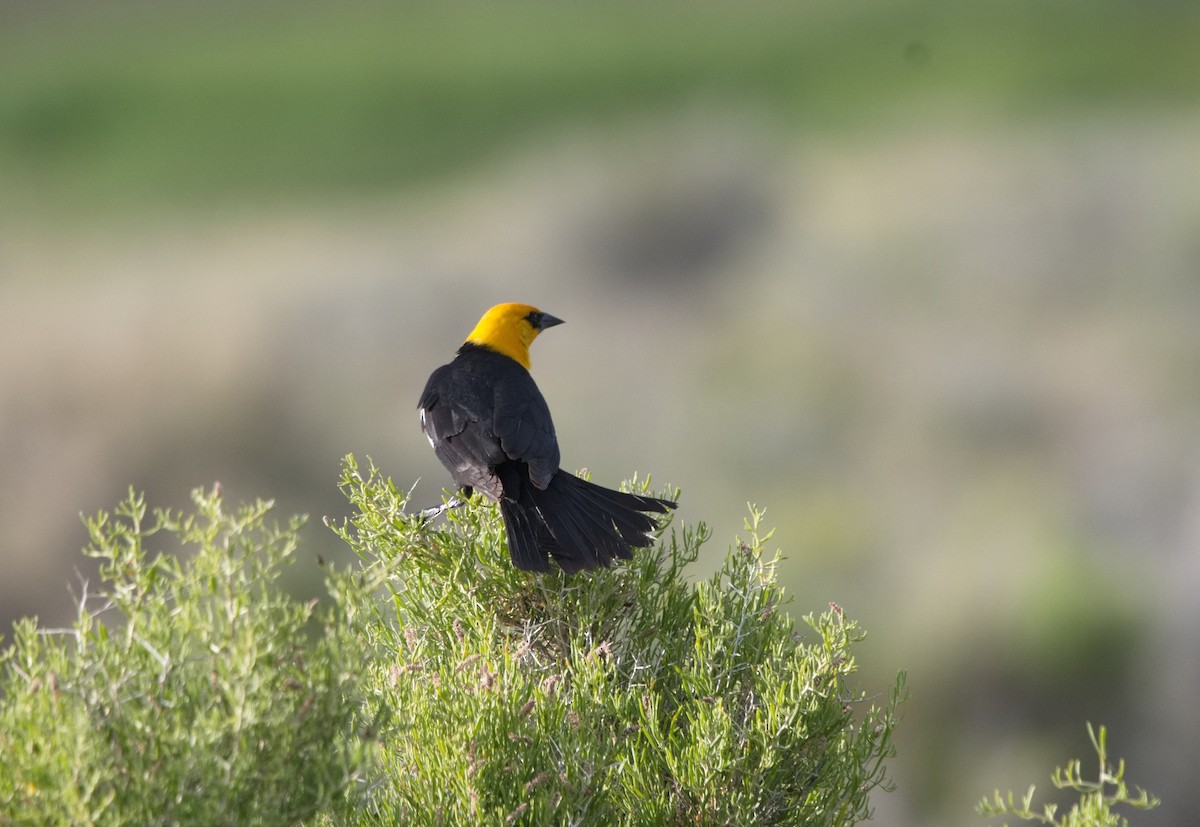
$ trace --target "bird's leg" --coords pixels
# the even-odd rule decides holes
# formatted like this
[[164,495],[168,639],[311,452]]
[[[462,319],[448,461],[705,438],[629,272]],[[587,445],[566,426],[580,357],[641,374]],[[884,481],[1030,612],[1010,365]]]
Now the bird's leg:
[[421,523],[425,523],[439,516],[448,510],[460,507],[466,504],[466,500],[455,496],[438,506],[421,510],[416,516]]

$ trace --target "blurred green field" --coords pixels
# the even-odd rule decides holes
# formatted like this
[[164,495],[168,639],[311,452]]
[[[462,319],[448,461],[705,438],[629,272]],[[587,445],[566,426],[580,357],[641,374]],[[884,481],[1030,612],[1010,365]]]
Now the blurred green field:
[[306,554],[331,553],[318,517],[346,508],[334,486],[342,455],[371,456],[424,506],[439,498],[445,476],[415,424],[419,387],[493,300],[530,300],[569,321],[536,345],[534,372],[554,411],[565,463],[611,485],[634,470],[684,489],[679,519],[711,523],[716,548],[733,540],[750,499],[765,509],[786,557],[782,577],[803,613],[837,600],[871,632],[861,651],[866,685],[882,685],[907,668],[913,697],[898,733],[897,793],[876,797],[879,824],[973,824],[973,803],[994,787],[1024,789],[1067,755],[1087,754],[1083,720],[1109,725],[1111,748],[1165,804],[1138,824],[1195,824],[1191,771],[1200,759],[1200,600],[1200,191],[1200,4],[1182,0],[661,3],[12,2],[0,6],[0,559],[0,622],[32,612],[51,625],[70,609],[83,536],[77,514],[111,507],[132,483],[157,504],[185,504],[188,489],[221,480],[230,500],[275,496],[283,513],[311,512]]
[[22,216],[71,208],[93,212],[269,199],[348,197],[465,172],[521,139],[567,125],[578,129],[703,101],[761,110],[787,128],[850,135],[895,127],[947,108],[975,122],[1106,107],[1166,107],[1196,100],[1200,87],[1200,11],[1187,2],[1046,2],[978,3],[877,1],[848,3],[422,3],[17,4],[0,13],[0,208]]

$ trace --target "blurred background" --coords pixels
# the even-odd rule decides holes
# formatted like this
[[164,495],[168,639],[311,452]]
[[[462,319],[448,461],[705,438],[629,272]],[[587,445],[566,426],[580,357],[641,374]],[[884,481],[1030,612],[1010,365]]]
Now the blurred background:
[[878,824],[981,824],[972,806],[995,787],[1047,787],[1053,765],[1090,754],[1084,722],[1108,724],[1111,749],[1165,804],[1137,824],[1200,824],[1193,777],[1200,762],[1200,230],[1200,4],[1183,0],[1081,0],[668,3],[79,2],[0,3],[0,631],[27,613],[52,626],[69,618],[88,567],[79,515],[113,507],[131,484],[158,506],[186,506],[190,488],[221,482],[231,500],[274,497],[282,514],[312,514],[293,586],[318,592],[317,555],[344,557],[320,518],[348,511],[336,487],[342,455],[370,456],[423,506],[437,502],[448,479],[418,429],[414,404],[431,369],[447,361],[484,309],[500,300],[526,300],[567,320],[534,347],[534,372],[555,413],[565,464],[613,485],[635,472],[683,489],[679,520],[709,523],[715,536],[695,574],[708,573],[740,530],[748,500],[768,509],[797,615],[837,601],[870,632],[860,651],[863,688],[884,696],[898,669],[908,669],[911,696],[899,734],[895,794],[875,796]]

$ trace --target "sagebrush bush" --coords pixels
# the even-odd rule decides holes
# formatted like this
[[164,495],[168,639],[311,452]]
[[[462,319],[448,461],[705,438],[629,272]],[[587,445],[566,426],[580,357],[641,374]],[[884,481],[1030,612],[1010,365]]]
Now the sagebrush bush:
[[276,578],[294,556],[302,520],[272,524],[265,501],[226,511],[218,490],[194,494],[194,513],[149,512],[139,495],[89,520],[90,554],[101,559],[101,583],[80,597],[78,618],[67,630],[46,630],[24,620],[0,658],[0,825],[280,825],[745,824],[848,825],[868,817],[870,793],[885,783],[903,675],[876,703],[853,685],[858,627],[836,606],[798,622],[788,614],[757,511],[716,575],[693,585],[683,572],[709,534],[704,526],[667,529],[658,545],[611,569],[574,575],[532,575],[510,566],[496,509],[475,501],[430,524],[407,511],[407,498],[371,466],[364,474],[350,456],[341,482],[356,514],[333,528],[361,558],[361,565],[326,572],[329,599],[305,604],[285,594]]
[[844,825],[867,817],[870,791],[886,782],[883,760],[891,754],[900,680],[881,705],[872,704],[850,684],[856,665],[850,648],[862,634],[837,606],[797,624],[787,612],[757,512],[747,521],[748,536],[729,553],[717,575],[692,586],[682,573],[709,534],[704,526],[674,530],[626,564],[582,575],[534,575],[514,569],[503,550],[503,528],[494,508],[472,503],[432,526],[406,512],[406,497],[372,468],[364,477],[351,459],[342,483],[358,514],[334,529],[361,557],[370,580],[385,587],[390,599],[360,605],[373,653],[366,691],[391,713],[390,726],[378,735],[378,769],[365,806],[344,817],[357,824],[748,824]]
[[281,526],[267,522],[269,503],[259,502],[227,512],[217,490],[194,493],[194,515],[157,511],[148,517],[144,499],[132,493],[115,511],[87,520],[91,543],[85,553],[100,559],[101,589],[81,595],[76,623],[64,630],[39,630],[34,620],[20,622],[0,664],[0,824],[47,825],[296,824],[328,810],[349,788],[364,762],[354,730],[360,712],[357,643],[346,625],[328,611],[318,619],[314,604],[302,604],[284,594],[274,582],[296,548],[300,519]]

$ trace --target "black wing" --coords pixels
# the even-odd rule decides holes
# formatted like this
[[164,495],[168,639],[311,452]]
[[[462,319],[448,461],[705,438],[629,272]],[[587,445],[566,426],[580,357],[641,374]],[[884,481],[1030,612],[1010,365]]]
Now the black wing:
[[477,348],[464,348],[453,362],[436,370],[431,376],[419,403],[422,427],[440,460],[460,486],[476,488],[496,500],[505,492],[495,469],[507,460],[528,464],[528,479],[536,488],[546,488],[558,467],[560,456],[551,415],[544,399],[529,373],[519,364],[505,356]]
[[529,481],[538,489],[545,489],[559,467],[560,452],[549,408],[536,384],[528,372],[515,363],[507,376],[495,386],[494,430],[508,459],[528,464]]
[[489,407],[481,395],[467,383],[462,382],[454,363],[439,368],[432,374],[419,403],[421,426],[439,459],[459,486],[479,490],[493,499],[499,499],[502,492],[500,481],[493,469],[506,458],[492,427]]

